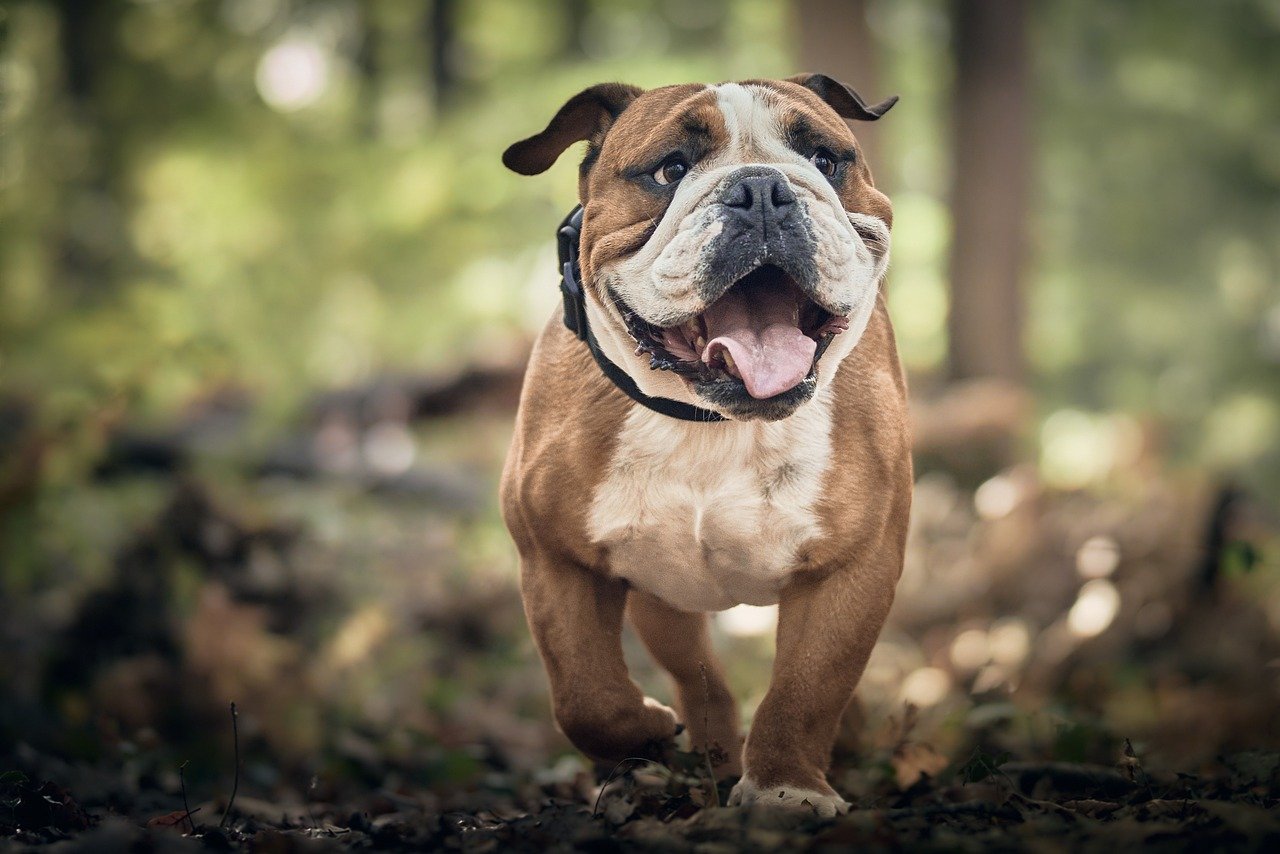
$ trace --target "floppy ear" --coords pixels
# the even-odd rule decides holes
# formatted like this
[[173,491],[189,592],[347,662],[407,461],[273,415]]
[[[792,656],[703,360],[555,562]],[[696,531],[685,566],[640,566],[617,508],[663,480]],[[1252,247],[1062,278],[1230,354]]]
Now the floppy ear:
[[850,87],[828,76],[821,74],[800,74],[787,80],[810,89],[844,118],[866,121],[874,121],[880,118],[899,100],[898,96],[892,96],[874,105],[868,106],[860,95]]
[[521,175],[535,175],[546,171],[568,147],[578,141],[591,140],[596,145],[621,112],[644,91],[638,87],[619,83],[606,83],[593,86],[580,92],[563,105],[542,132],[513,144],[503,154],[503,164]]

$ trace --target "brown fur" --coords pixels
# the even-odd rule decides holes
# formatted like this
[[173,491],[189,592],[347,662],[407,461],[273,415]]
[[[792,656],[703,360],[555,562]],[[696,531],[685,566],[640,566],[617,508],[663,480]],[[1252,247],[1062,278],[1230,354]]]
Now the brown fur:
[[[711,650],[705,615],[682,612],[612,576],[608,552],[588,539],[587,516],[594,493],[606,471],[627,411],[635,405],[602,376],[587,350],[555,317],[545,327],[532,354],[502,485],[502,511],[522,557],[522,588],[528,620],[549,676],[556,720],[575,745],[601,760],[659,753],[676,732],[676,721],[669,710],[645,704],[623,661],[620,634],[625,612],[650,651],[675,680],[678,710],[696,748],[711,744],[725,754],[719,774],[740,773],[738,711]],[[817,510],[825,535],[804,546],[792,581],[781,593],[776,659],[770,689],[758,709],[742,755],[747,773],[761,787],[788,785],[830,793],[824,774],[839,722],[888,612],[902,565],[912,481],[905,385],[886,308],[880,298],[860,343],[839,366],[833,381],[832,461]],[[618,117],[599,116],[607,131],[581,186],[586,215],[582,241],[584,280],[605,260],[636,250],[643,234],[664,212],[662,204],[621,176],[636,163],[646,165],[681,127],[700,120],[712,137],[725,131],[706,88],[681,85],[638,95]],[[792,82],[764,81],[790,116],[799,117],[846,146],[857,145],[845,122],[812,91]],[[890,203],[872,184],[870,171],[862,160],[841,194],[846,208],[891,219]]]

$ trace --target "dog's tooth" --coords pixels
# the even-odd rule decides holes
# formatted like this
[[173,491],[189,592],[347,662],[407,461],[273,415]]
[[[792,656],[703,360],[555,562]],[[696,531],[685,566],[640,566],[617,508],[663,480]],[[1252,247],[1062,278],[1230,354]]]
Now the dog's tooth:
[[736,366],[729,350],[728,349],[724,349],[721,354],[726,368],[736,373]]
[[699,334],[695,339],[695,350],[702,351],[706,346],[707,342],[705,337]]

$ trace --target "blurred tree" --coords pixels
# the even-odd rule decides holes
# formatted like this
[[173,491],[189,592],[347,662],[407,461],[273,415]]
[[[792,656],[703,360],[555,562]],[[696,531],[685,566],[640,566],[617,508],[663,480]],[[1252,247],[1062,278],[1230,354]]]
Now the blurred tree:
[[[543,124],[569,93],[604,78],[655,84],[827,71],[874,97],[901,91],[905,101],[885,123],[858,125],[879,181],[891,184],[898,216],[893,315],[917,391],[943,362],[948,252],[953,272],[952,375],[1023,377],[1022,315],[1038,410],[1048,420],[1042,456],[1054,471],[1084,471],[1079,459],[1104,459],[1113,412],[1148,421],[1179,460],[1237,470],[1248,484],[1280,484],[1276,367],[1280,362],[1280,144],[1280,17],[1273,2],[1134,4],[1057,0],[1034,6],[989,0],[624,2],[609,0],[445,0],[441,3],[221,0],[162,2],[32,0],[0,6],[0,395],[18,400],[48,437],[52,471],[74,478],[68,447],[88,466],[99,434],[115,422],[164,417],[227,386],[249,390],[282,418],[316,387],[358,382],[381,370],[440,370],[517,340],[551,310],[547,231],[571,199],[573,157],[544,180],[518,181],[496,165],[504,144]],[[1039,238],[1019,290],[1027,218],[1034,216]],[[954,103],[955,147],[939,129],[948,103]],[[453,86],[467,91],[442,110],[433,103]],[[944,45],[955,41],[954,87]],[[1029,210],[1029,160],[1039,178]],[[952,179],[953,226],[943,201]],[[1029,139],[1032,105],[1040,136]]]
[[434,0],[431,7],[431,13],[425,20],[427,37],[430,50],[433,89],[437,108],[447,108],[452,102],[459,84],[458,53],[458,0]]
[[590,14],[590,0],[564,0],[563,8],[566,24],[564,32],[563,54],[567,60],[580,60],[586,57],[585,45],[587,19]]
[[950,253],[949,376],[956,380],[983,377],[1001,378],[1019,382],[1024,378],[1025,360],[1022,341],[1023,313],[1023,283],[1031,160],[1027,5],[1021,0],[953,0],[951,7],[956,71],[953,92],[952,178],[950,200],[953,228]]
[[379,78],[381,38],[376,15],[373,9],[364,6],[359,19],[358,28],[359,33],[358,44],[353,60],[354,69],[358,72],[361,91],[360,101],[363,108],[360,124],[365,134],[371,138],[376,135],[378,124],[378,107],[381,97]]

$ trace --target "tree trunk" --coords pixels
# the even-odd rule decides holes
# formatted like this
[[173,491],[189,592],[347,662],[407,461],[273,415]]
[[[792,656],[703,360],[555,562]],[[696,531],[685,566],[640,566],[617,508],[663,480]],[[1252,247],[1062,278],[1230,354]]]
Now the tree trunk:
[[989,376],[1021,383],[1026,372],[1022,340],[1023,300],[1021,281],[1025,253],[1030,161],[1029,68],[1027,45],[1028,6],[1020,0],[954,0],[951,7],[956,66],[954,104],[953,175],[950,200],[953,228],[950,263],[951,303],[948,322],[950,378],[957,380]]
[[362,6],[359,17],[360,39],[354,61],[358,76],[358,84],[361,90],[358,122],[362,135],[367,139],[374,139],[378,136],[381,101],[380,72],[380,25],[375,10],[368,6]]
[[[879,101],[885,95],[878,90],[874,39],[867,22],[867,12],[871,0],[793,0],[793,10],[798,38],[797,72],[814,72],[828,75],[854,88],[869,102]],[[861,145],[867,161],[873,170],[880,166],[878,185],[883,188],[887,168],[881,166],[878,133],[874,123],[850,123]]]
[[437,112],[453,105],[459,82],[456,51],[459,5],[457,0],[434,0],[426,23],[434,99]]
[[565,36],[562,48],[562,56],[570,60],[580,60],[586,57],[585,44],[587,22],[590,16],[591,8],[590,0],[563,0],[562,7],[565,23]]

